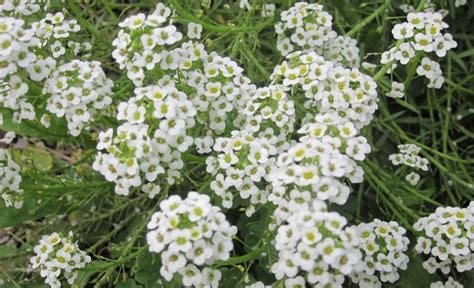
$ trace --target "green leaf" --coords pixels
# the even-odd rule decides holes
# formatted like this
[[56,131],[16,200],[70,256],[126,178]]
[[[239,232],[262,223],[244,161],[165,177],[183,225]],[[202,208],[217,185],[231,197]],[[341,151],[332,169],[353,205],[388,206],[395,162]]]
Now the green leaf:
[[13,131],[21,135],[33,137],[54,141],[59,141],[65,138],[69,138],[69,136],[63,132],[58,131],[68,131],[64,123],[60,124],[61,123],[52,122],[50,128],[46,128],[37,122],[35,121],[24,120],[19,124],[13,123],[12,120],[13,113],[10,109],[0,108],[0,114],[3,114],[4,121],[2,125],[0,125],[0,129],[7,131]]
[[149,251],[145,253],[141,253],[136,263],[137,263],[133,270],[134,278],[139,284],[143,284],[143,286],[148,288],[161,287],[159,283],[162,279],[161,279],[159,270],[161,265],[160,258],[157,254],[150,253]]
[[405,101],[403,101],[397,98],[395,98],[395,101],[402,106],[410,110],[415,113],[419,114],[420,113],[418,109],[416,107],[409,103]]
[[115,286],[118,288],[133,288],[144,287],[141,285],[137,284],[134,280],[130,279],[126,280],[128,281],[121,281]]
[[474,48],[470,48],[472,49],[469,49],[458,54],[456,55],[460,58],[462,58],[474,56]]
[[0,125],[0,130],[9,131],[13,131],[19,135],[32,137],[45,140],[57,142],[65,142],[73,144],[81,143],[89,147],[95,147],[95,143],[87,133],[83,133],[78,137],[73,137],[67,133],[68,129],[64,119],[59,119],[52,116],[50,128],[46,128],[37,121],[23,120],[20,124],[14,123],[12,121],[13,112],[7,108],[0,107],[0,114],[2,114],[4,120],[2,125]]
[[23,169],[28,168],[36,168],[41,171],[46,171],[50,170],[53,166],[53,158],[51,154],[47,151],[43,149],[37,148],[31,145],[27,145],[24,149],[18,150],[13,150],[12,154],[14,161],[18,163]]
[[25,200],[21,209],[17,209],[13,207],[6,207],[3,201],[0,201],[0,228],[9,227],[30,220],[35,220],[50,214],[60,214],[65,212],[67,207],[61,202],[57,200],[57,197],[52,197],[48,198],[43,195],[43,197],[39,197],[38,195],[33,195],[27,194]]
[[451,59],[459,65],[459,67],[463,69],[465,73],[468,73],[468,69],[463,60],[458,55],[451,51],[449,51],[448,54]]
[[423,260],[419,254],[415,254],[410,256],[410,261],[406,270],[400,272],[400,281],[399,279],[400,287],[408,288],[417,287],[430,287],[431,282],[435,282],[441,280],[437,274],[431,274],[426,271],[422,266]]

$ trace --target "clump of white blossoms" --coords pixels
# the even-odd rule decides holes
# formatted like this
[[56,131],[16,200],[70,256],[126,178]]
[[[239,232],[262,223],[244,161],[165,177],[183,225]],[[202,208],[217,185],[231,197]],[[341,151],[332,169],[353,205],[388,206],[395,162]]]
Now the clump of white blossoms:
[[398,271],[399,269],[403,270],[407,269],[409,258],[406,254],[410,240],[405,236],[406,230],[395,221],[387,222],[376,219],[373,222],[360,224],[355,227],[359,241],[358,247],[363,254],[362,261],[358,263],[358,271],[351,275],[352,281],[359,284],[361,288],[368,287],[382,287],[382,283],[393,283],[400,278]]
[[259,88],[254,92],[250,94],[250,98],[245,105],[245,107],[239,111],[240,113],[233,122],[234,126],[246,131],[263,135],[262,133],[267,134],[272,134],[278,138],[279,146],[283,145],[284,140],[288,134],[294,132],[295,118],[296,111],[295,110],[294,101],[289,99],[284,87],[281,85],[271,85],[267,87]]
[[332,62],[324,60],[325,59],[313,52],[305,53],[296,52],[287,56],[285,61],[281,64],[276,66],[271,76],[271,80],[275,83],[281,83],[286,91],[289,91],[290,98],[298,102],[304,100],[305,113],[302,118],[309,118],[312,123],[316,119],[319,123],[325,119],[317,119],[327,115],[332,118],[338,118],[342,122],[349,122],[353,123],[354,128],[358,129],[370,123],[377,108],[377,86],[372,78],[362,73],[356,68],[351,69],[335,66]]
[[[191,42],[185,42],[180,47],[171,51],[167,58],[166,66],[160,67],[168,73],[172,73],[172,77],[182,84],[186,85],[186,90],[189,99],[197,110],[196,121],[202,126],[204,130],[216,135],[222,134],[225,130],[227,126],[227,122],[234,123],[230,120],[241,119],[238,112],[248,103],[256,89],[255,85],[251,83],[250,79],[243,75],[243,69],[234,61],[227,57],[223,57],[214,52],[208,53],[204,50],[204,45]],[[178,69],[180,73],[175,74]]]
[[21,19],[17,19],[10,17],[1,17],[0,21],[0,104],[4,107],[16,111],[13,118],[15,122],[19,122],[23,119],[33,120],[35,116],[34,109],[25,96],[29,89],[27,84],[22,80],[20,70],[25,69],[29,70],[33,64],[37,63],[37,55],[30,51],[30,48],[37,45],[37,40],[34,36],[34,30],[24,28],[25,22]]
[[329,40],[322,48],[318,48],[315,50],[327,59],[327,60],[340,64],[345,67],[352,68],[359,68],[361,60],[359,55],[360,51],[357,45],[357,41],[349,36],[338,36],[335,38]]
[[[194,118],[196,111],[186,94],[177,89],[174,82],[166,76],[155,85],[136,88],[135,95],[126,102],[119,103],[117,120],[126,120],[116,130],[110,129],[99,134],[98,151],[106,149],[106,153],[99,152],[93,165],[94,169],[104,175],[107,180],[115,183],[115,193],[122,195],[128,195],[131,187],[140,187],[143,183],[142,190],[152,198],[160,192],[162,182],[166,181],[170,185],[174,184],[176,180],[180,178],[180,171],[184,164],[181,158],[181,153],[187,150],[193,143],[193,138],[186,134],[187,129],[193,127],[195,123]],[[157,178],[162,174],[165,179]]]
[[126,69],[128,78],[131,79],[136,86],[142,86],[145,78],[145,72],[159,66],[160,61],[164,62],[168,61],[169,52],[167,48],[179,41],[183,38],[182,33],[178,31],[176,26],[171,24],[165,24],[170,20],[171,10],[162,3],[158,3],[154,11],[148,15],[141,13],[129,17],[119,24],[120,30],[117,37],[112,44],[117,48],[113,51],[112,56],[119,65],[120,69]]
[[430,59],[429,55],[432,51],[439,57],[444,57],[448,51],[456,47],[457,43],[453,40],[453,36],[448,33],[443,33],[443,30],[449,27],[447,23],[443,22],[443,16],[437,12],[412,12],[407,15],[407,21],[400,24],[396,24],[392,30],[392,34],[395,39],[400,41],[394,47],[382,54],[381,64],[392,63],[392,68],[387,72],[391,72],[397,66],[397,62],[403,65],[407,64],[417,57],[416,60],[421,59],[420,63],[416,70],[417,74],[421,76],[425,76],[429,81],[428,87],[439,89],[445,81],[439,64],[435,61]]
[[296,287],[304,287],[306,282],[317,287],[324,287],[328,285],[332,287],[342,287],[346,275],[351,275],[361,258],[361,252],[354,247],[359,243],[354,228],[346,227],[347,222],[345,218],[334,212],[326,212],[326,207],[324,203],[317,201],[306,203],[306,208],[292,214],[286,219],[286,223],[279,227],[275,240],[275,247],[278,252],[278,260],[272,265],[271,270],[275,275],[277,279],[287,278],[285,282],[290,284],[286,287],[295,287],[291,284],[300,284]]
[[259,204],[265,204],[267,201],[270,180],[268,176],[274,165],[275,161],[275,155],[279,152],[273,140],[263,137],[254,137],[249,131],[233,131],[231,137],[220,137],[216,139],[213,149],[217,154],[216,156],[209,156],[206,161],[207,165],[206,171],[214,175],[214,179],[210,185],[211,189],[223,200],[222,205],[227,208],[231,208],[233,203],[234,194],[239,195],[241,199],[249,199],[250,204],[246,206],[246,212],[247,216],[251,216],[255,210],[255,206]]
[[[36,115],[35,109],[26,95],[30,89],[24,81],[26,73],[32,81],[39,82],[45,80],[56,66],[55,58],[59,58],[71,50],[74,56],[85,48],[91,47],[87,41],[80,44],[72,40],[68,40],[72,33],[79,31],[80,27],[74,19],[66,20],[63,13],[58,12],[54,14],[48,13],[42,20],[32,23],[27,29],[25,20],[8,17],[1,17],[0,22],[0,102],[4,107],[14,111],[12,121],[18,124],[22,119],[34,120]],[[14,1],[13,4],[6,0],[5,6],[11,5],[26,9],[30,7],[23,1]],[[75,43],[79,48],[65,49],[66,45],[73,47]],[[33,90],[33,93],[41,93]],[[19,13],[12,13],[16,16]]]
[[[390,154],[389,159],[394,166],[404,165],[408,166],[417,170],[428,171],[429,167],[428,166],[429,162],[426,158],[419,156],[420,151],[421,153],[421,148],[413,144],[398,144],[399,153]],[[407,173],[405,180],[409,182],[413,186],[417,185],[421,177],[417,172],[411,171],[408,175]]]
[[[214,52],[209,53],[204,49],[204,45],[196,42],[189,41],[183,43],[180,47],[164,51],[166,55],[160,63],[160,76],[162,79],[164,73],[178,83],[186,93],[188,98],[192,103],[197,111],[195,119],[198,124],[203,126],[203,130],[215,135],[223,133],[226,128],[228,120],[232,120],[238,118],[238,111],[244,107],[255,92],[256,88],[251,82],[249,78],[243,75],[243,69],[234,61],[227,57],[223,57]],[[205,132],[200,134],[205,136]]]
[[348,178],[351,183],[360,183],[363,179],[363,169],[355,162],[364,160],[366,155],[371,149],[365,138],[354,134],[344,135],[344,130],[351,129],[355,130],[352,123],[334,125],[323,123],[311,123],[303,126],[298,132],[307,133],[298,142],[291,145],[288,150],[278,155],[276,164],[270,176],[272,188],[268,199],[278,206],[273,215],[277,225],[293,213],[305,208],[309,200],[316,199],[342,205],[346,203],[350,193],[350,187],[344,183],[344,178]]
[[[46,109],[57,117],[60,118],[64,117],[68,124],[69,133],[74,136],[78,136],[83,129],[93,122],[98,111],[103,110],[112,103],[111,93],[113,85],[113,81],[107,78],[98,61],[89,62],[76,60],[70,62],[62,65],[56,69],[54,71],[44,84],[43,93],[51,95],[48,99]],[[49,114],[42,117],[42,123],[48,127],[49,125]]]
[[455,280],[450,276],[446,282],[444,284],[442,281],[438,281],[433,283],[431,283],[430,288],[463,288],[464,286],[460,283]]
[[284,57],[294,51],[309,52],[315,52],[336,64],[352,68],[358,68],[360,64],[359,48],[357,46],[357,41],[348,36],[338,36],[332,27],[332,16],[324,10],[322,5],[316,4],[309,4],[305,2],[299,2],[287,10],[282,12],[280,17],[281,21],[275,25],[275,30],[277,34],[277,48]]
[[66,279],[68,284],[72,285],[79,274],[76,270],[85,267],[87,263],[91,262],[91,257],[81,250],[77,244],[72,240],[73,236],[72,232],[70,232],[67,237],[54,232],[50,235],[44,235],[37,246],[34,247],[34,251],[36,255],[29,259],[33,269],[39,269],[41,277],[45,278],[45,283],[52,287],[61,287],[61,273]]
[[[160,64],[161,71],[165,73],[156,84],[135,90],[137,96],[126,102],[119,104],[119,112],[118,119],[127,121],[118,128],[114,138],[112,128],[101,134],[98,150],[107,149],[107,154],[99,153],[94,164],[94,169],[101,172],[108,181],[116,182],[115,191],[119,194],[128,195],[130,187],[138,187],[145,183],[140,175],[140,171],[144,173],[148,183],[141,188],[152,197],[160,191],[161,178],[157,180],[157,174],[164,174],[169,185],[173,185],[181,176],[180,171],[185,163],[181,159],[181,153],[186,151],[195,141],[197,153],[209,153],[214,142],[214,136],[224,133],[228,123],[232,123],[254,93],[257,88],[242,74],[243,69],[227,57],[222,57],[214,52],[208,54],[204,49],[204,45],[189,41],[170,51],[169,55]],[[193,128],[192,137],[185,132],[189,128]],[[129,127],[134,127],[135,131],[128,131]],[[139,139],[131,142],[130,139]]]
[[280,16],[281,21],[275,25],[275,30],[277,34],[277,48],[284,57],[294,51],[314,51],[314,47],[321,47],[325,43],[337,36],[336,32],[332,28],[332,16],[324,10],[322,5],[316,4],[309,4],[306,2],[299,2],[287,10],[283,11]]
[[23,15],[27,16],[39,11],[40,7],[39,5],[35,3],[37,1],[25,0],[5,0],[1,2],[0,7],[0,16],[12,16]]
[[149,251],[161,254],[162,266],[160,270],[161,275],[169,282],[177,272],[181,276],[183,286],[208,287],[218,287],[222,272],[208,267],[218,260],[224,261],[228,259],[233,248],[232,238],[237,233],[237,228],[230,225],[218,207],[211,205],[209,196],[190,191],[184,200],[180,196],[174,195],[160,203],[161,210],[152,215],[151,219],[147,226],[150,230],[147,234],[147,242],[149,246]]
[[71,50],[75,56],[79,51],[89,49],[90,43],[86,42],[80,43],[72,40],[68,40],[73,33],[79,32],[81,28],[76,19],[67,19],[62,12],[56,12],[55,14],[47,13],[45,17],[39,21],[35,22],[31,25],[35,31],[35,34],[39,41],[39,47],[44,50],[49,49],[50,51],[50,55],[54,58],[59,58],[67,53],[66,47],[80,46],[79,47]]
[[439,268],[443,274],[448,274],[451,270],[451,266],[453,263],[456,270],[461,273],[471,270],[474,265],[474,201],[472,201],[467,208],[451,207],[438,207],[435,212],[426,217],[420,218],[413,226],[416,231],[420,232],[417,241],[415,249],[418,253],[430,256],[422,265],[430,273],[435,273]]
[[21,208],[23,204],[23,191],[20,187],[21,182],[22,178],[20,172],[21,167],[16,163],[12,157],[11,153],[6,149],[1,148],[0,151],[0,193],[2,198],[5,202],[6,207],[14,206],[16,208]]

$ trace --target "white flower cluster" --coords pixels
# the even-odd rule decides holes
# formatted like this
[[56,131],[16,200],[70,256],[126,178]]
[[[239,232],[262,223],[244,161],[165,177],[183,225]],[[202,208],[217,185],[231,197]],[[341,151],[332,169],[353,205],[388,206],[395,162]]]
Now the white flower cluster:
[[[355,160],[359,161],[364,160],[366,154],[370,152],[370,146],[363,136],[336,137],[324,134],[328,131],[337,130],[337,126],[322,124],[308,124],[301,129],[307,129],[308,135],[303,137],[286,151],[278,155],[275,168],[269,177],[272,185],[271,193],[268,199],[278,206],[273,215],[277,225],[283,221],[293,213],[303,209],[308,201],[315,199],[332,202],[341,205],[345,204],[350,194],[350,188],[343,181],[345,176],[353,183],[360,183],[363,178],[363,169],[356,164]],[[343,130],[345,125],[341,125],[340,129]]]
[[60,277],[62,272],[69,285],[72,285],[78,275],[78,272],[73,270],[83,268],[87,263],[91,262],[91,257],[81,250],[77,244],[72,241],[73,235],[71,231],[67,237],[62,236],[57,233],[53,233],[50,235],[44,235],[37,246],[34,247],[34,252],[37,254],[29,259],[33,269],[39,269],[41,277],[45,278],[45,283],[52,287],[61,287],[61,282]]
[[132,80],[137,87],[143,85],[146,70],[152,70],[162,61],[161,69],[169,61],[168,57],[171,53],[165,47],[170,46],[181,40],[183,36],[181,32],[177,31],[177,27],[171,24],[165,25],[171,14],[171,9],[161,3],[157,3],[155,10],[149,16],[142,13],[129,17],[118,25],[122,28],[117,37],[112,44],[117,48],[113,51],[112,56],[119,65],[121,69],[126,69],[128,78]]
[[[100,66],[100,62],[94,61],[90,62],[74,60],[70,62],[62,65],[56,69],[44,83],[43,93],[52,95],[48,98],[46,109],[55,115],[59,118],[65,117],[68,124],[69,133],[74,136],[78,136],[83,129],[93,122],[97,111],[103,110],[112,103],[111,93],[113,85],[113,81],[108,78]],[[49,125],[49,115],[42,116],[42,122],[47,128]]]
[[[407,21],[400,24],[396,24],[392,30],[393,37],[403,42],[383,53],[381,61],[382,64],[393,63],[392,69],[387,72],[390,72],[398,65],[392,61],[398,62],[403,65],[405,65],[414,59],[417,54],[427,55],[428,53],[435,52],[438,57],[444,57],[448,51],[456,47],[457,43],[453,40],[453,36],[448,33],[443,33],[443,30],[449,27],[447,23],[443,22],[443,16],[437,12],[412,12],[407,15]],[[424,55],[416,71],[418,75],[426,77],[429,81],[428,87],[439,89],[445,81],[439,63]]]
[[281,21],[275,25],[275,30],[277,34],[277,49],[285,56],[294,51],[304,51],[306,50],[313,51],[315,47],[320,47],[337,36],[336,32],[332,30],[332,16],[324,10],[322,5],[316,4],[309,4],[306,2],[299,2],[287,10],[280,13]]
[[393,283],[400,278],[398,270],[405,270],[409,261],[409,257],[405,254],[408,248],[409,240],[405,235],[406,230],[395,221],[387,222],[376,219],[373,222],[360,224],[356,226],[357,236],[359,240],[359,248],[363,254],[362,261],[358,263],[359,267],[357,272],[351,275],[352,281],[359,284],[361,288],[378,287],[382,287],[382,282],[386,282]]
[[233,131],[231,137],[220,137],[216,139],[213,149],[217,154],[217,156],[209,156],[206,161],[207,165],[207,172],[213,174],[215,178],[210,185],[211,189],[219,196],[223,199],[222,205],[227,208],[231,208],[233,203],[234,191],[243,199],[249,199],[250,203],[246,208],[246,212],[247,216],[251,216],[255,210],[255,206],[259,204],[265,204],[267,201],[269,187],[266,185],[270,180],[268,176],[274,165],[275,161],[275,155],[280,151],[274,146],[275,137],[269,139],[264,137],[255,137],[247,131]]
[[361,60],[359,55],[360,51],[357,45],[357,41],[349,36],[338,36],[335,38],[330,40],[321,48],[314,49],[328,60],[334,62],[332,63],[340,64],[345,67],[355,68],[359,68]]
[[81,28],[76,19],[65,19],[65,15],[61,12],[54,13],[56,14],[47,13],[45,17],[39,21],[32,24],[36,36],[40,42],[40,47],[44,50],[49,47],[51,54],[53,58],[58,58],[66,53],[65,45],[70,47],[79,45],[79,47],[86,49],[91,45],[87,41],[82,44],[74,41],[67,41],[71,34],[80,31]]
[[[25,20],[8,17],[0,17],[0,102],[4,107],[14,111],[12,122],[19,123],[22,119],[34,120],[36,114],[33,106],[25,96],[29,89],[27,83],[23,82],[26,73],[32,81],[39,82],[47,78],[56,66],[56,59],[66,54],[65,44],[71,33],[81,30],[76,20],[66,20],[63,13],[58,12],[54,14],[49,13],[40,21],[32,23],[30,28],[25,28]],[[90,48],[90,43],[86,42],[80,43],[68,40],[67,44],[73,51],[74,55],[85,49]],[[11,5],[27,9],[29,1],[6,1],[4,5]]]
[[323,118],[327,116],[334,119],[338,119],[338,122],[352,122],[354,127],[358,129],[370,123],[377,108],[377,86],[372,78],[362,73],[356,68],[350,69],[334,66],[333,62],[325,61],[323,57],[319,56],[315,52],[303,53],[296,52],[287,56],[285,61],[274,69],[271,78],[275,83],[281,83],[285,90],[289,90],[295,101],[306,98],[304,105],[307,114],[303,116],[321,122],[325,120]]
[[181,83],[186,85],[188,97],[195,107],[198,112],[196,117],[196,121],[214,134],[220,134],[225,131],[227,120],[234,120],[229,122],[234,124],[244,118],[243,116],[238,117],[237,111],[242,110],[255,92],[256,88],[247,77],[243,76],[243,69],[234,61],[227,57],[221,57],[216,52],[207,53],[204,49],[204,45],[191,42],[185,42],[181,47],[171,51],[168,58],[170,66],[162,69],[175,73],[174,69],[181,68],[181,74],[173,76]]
[[294,131],[295,117],[295,112],[294,101],[289,99],[284,87],[281,85],[270,85],[270,86],[257,89],[255,93],[252,93],[244,108],[240,111],[239,115],[235,120],[233,124],[242,130],[249,131],[253,133],[264,133],[270,135],[274,135],[279,139],[276,141],[281,143],[278,146],[284,145],[281,142],[285,142],[286,136]]
[[271,268],[277,279],[287,278],[285,282],[288,287],[305,287],[305,281],[316,287],[324,287],[328,285],[332,287],[342,287],[345,277],[353,272],[361,257],[361,252],[354,247],[359,243],[354,227],[346,227],[347,219],[334,212],[326,212],[324,203],[317,201],[311,202],[306,202],[306,209],[301,209],[287,218],[287,223],[279,227],[275,240],[275,246],[279,256],[278,261],[273,264]]
[[347,36],[338,36],[332,27],[332,17],[328,12],[324,11],[323,6],[318,4],[309,4],[306,2],[298,2],[289,9],[281,13],[281,21],[275,25],[275,30],[277,34],[277,48],[284,57],[294,51],[309,52],[316,52],[337,65],[341,65],[346,67],[357,68],[360,64],[359,48],[357,46],[357,41]]
[[23,190],[19,187],[22,179],[20,172],[21,167],[16,163],[12,157],[11,153],[7,149],[0,148],[0,193],[2,198],[5,202],[6,207],[14,206],[16,208],[21,208],[23,204]]
[[[189,41],[170,51],[165,61],[160,64],[162,71],[167,74],[162,75],[157,85],[147,86],[143,89],[137,88],[135,92],[138,96],[124,103],[119,104],[119,114],[118,119],[127,121],[117,130],[115,140],[112,136],[113,132],[110,128],[107,132],[101,133],[98,150],[107,149],[109,154],[99,154],[94,165],[95,169],[105,175],[108,180],[116,183],[116,193],[128,196],[130,187],[139,187],[142,183],[140,172],[146,173],[148,183],[141,189],[152,197],[160,191],[159,183],[155,183],[158,174],[165,174],[170,185],[181,177],[180,170],[184,164],[181,158],[181,152],[185,152],[195,141],[198,153],[209,153],[214,142],[212,135],[221,134],[226,130],[227,123],[242,123],[243,116],[237,117],[238,111],[242,111],[250,98],[255,94],[256,88],[247,77],[242,75],[243,69],[227,57],[222,57],[213,52],[208,54],[203,45]],[[186,135],[186,130],[193,127],[193,137]],[[287,109],[286,113],[291,110],[287,105],[278,109]],[[129,131],[127,127],[135,127],[134,131]],[[282,123],[290,120],[283,118]],[[280,112],[276,108],[274,114]]]
[[206,267],[218,260],[227,260],[233,248],[232,238],[238,230],[235,226],[231,226],[219,208],[211,205],[209,196],[190,191],[184,200],[176,195],[171,196],[160,204],[161,211],[154,213],[148,225],[147,241],[150,252],[161,253],[161,260],[162,266],[160,270],[161,275],[169,282],[176,272],[182,276],[182,282],[184,286],[207,287],[217,287],[221,276],[220,271]]
[[285,152],[279,154],[271,177],[272,189],[268,199],[278,206],[274,214],[277,225],[292,213],[301,209],[300,204],[311,199],[317,199],[336,203],[341,205],[346,202],[351,189],[343,182],[343,177],[348,177],[351,182],[358,183],[362,181],[363,169],[354,162],[365,160],[365,155],[370,152],[370,146],[365,138],[357,135],[360,129],[370,122],[377,107],[377,95],[375,82],[369,77],[361,73],[356,69],[351,70],[336,66],[313,53],[301,54],[296,52],[287,56],[287,60],[275,68],[272,78],[276,83],[281,83],[295,101],[306,99],[304,106],[308,112],[296,118],[303,118],[302,125],[298,132],[306,135],[297,142],[290,144]]
[[15,112],[14,117],[15,122],[19,122],[23,119],[34,119],[35,115],[33,106],[24,97],[28,91],[28,85],[22,80],[20,70],[25,68],[31,77],[36,74],[32,71],[34,64],[43,61],[41,60],[37,61],[36,55],[30,51],[30,47],[37,45],[37,40],[34,36],[34,31],[30,29],[25,29],[23,20],[10,17],[0,17],[0,103],[3,107],[15,110],[19,110],[19,112]]
[[10,16],[23,15],[27,16],[39,11],[40,7],[36,2],[37,1],[27,0],[5,0],[1,2],[0,7],[0,16]]
[[441,281],[436,281],[438,282],[431,283],[430,288],[463,288],[464,286],[460,283],[456,281],[450,276],[446,282],[444,283]]
[[[429,160],[418,155],[420,154],[421,148],[413,144],[398,144],[399,153],[390,154],[389,159],[394,166],[404,165],[408,166],[417,170],[428,171],[429,167],[428,168]],[[413,171],[406,175],[405,179],[413,186],[417,185],[421,177],[418,173]]]
[[430,273],[435,273],[438,268],[442,273],[447,274],[451,271],[451,264],[454,262],[456,270],[460,272],[468,271],[474,268],[474,201],[472,201],[467,208],[451,207],[438,207],[435,212],[426,217],[420,218],[413,226],[416,231],[420,232],[415,249],[418,253],[429,255],[429,258],[423,263],[423,267]]
[[187,95],[176,88],[173,81],[165,77],[155,85],[136,88],[134,97],[130,98],[128,102],[121,102],[118,107],[118,120],[127,120],[115,130],[109,129],[99,134],[99,142],[97,146],[98,151],[105,149],[107,153],[99,152],[93,165],[94,169],[104,175],[107,180],[116,183],[115,192],[121,195],[128,195],[131,187],[138,187],[148,181],[141,189],[152,198],[161,191],[160,184],[157,179],[160,174],[166,174],[168,184],[172,185],[180,176],[180,171],[184,164],[181,158],[181,152],[186,151],[193,142],[192,138],[186,134],[186,129],[195,125],[193,116],[197,113],[191,102],[187,99]]

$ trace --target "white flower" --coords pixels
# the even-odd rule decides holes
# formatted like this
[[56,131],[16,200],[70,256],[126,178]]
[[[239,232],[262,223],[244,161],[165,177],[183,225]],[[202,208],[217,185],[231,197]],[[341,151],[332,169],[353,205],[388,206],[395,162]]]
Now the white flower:
[[392,81],[392,87],[389,93],[386,94],[386,96],[394,98],[403,98],[405,94],[405,86],[403,83],[395,82],[397,81]]
[[395,25],[393,29],[392,30],[393,37],[398,40],[401,39],[407,38],[411,38],[414,34],[414,28],[412,24],[406,22],[404,23]]
[[187,24],[188,32],[188,37],[192,39],[200,39],[203,28],[201,24],[191,22]]
[[415,55],[415,50],[407,43],[402,43],[395,53],[394,56],[395,59],[399,61],[402,65],[406,65]]
[[262,17],[270,17],[274,16],[274,15],[276,8],[275,4],[271,3],[267,3],[263,4],[261,13]]
[[410,172],[406,177],[405,180],[409,182],[412,186],[416,186],[420,179],[420,175],[414,172]]

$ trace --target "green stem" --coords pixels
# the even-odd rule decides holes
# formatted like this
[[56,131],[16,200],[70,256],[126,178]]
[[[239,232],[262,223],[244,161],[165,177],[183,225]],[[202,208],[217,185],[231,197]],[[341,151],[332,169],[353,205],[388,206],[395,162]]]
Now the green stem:
[[84,27],[97,39],[101,39],[101,33],[88,21],[83,17],[83,13],[78,7],[76,4],[76,1],[72,0],[68,0],[68,5],[70,9],[74,14],[80,24]]
[[383,12],[385,11],[389,4],[388,0],[387,2],[386,0],[385,3],[377,9],[371,14],[353,27],[351,30],[346,33],[346,36],[348,36],[352,37],[364,27],[377,17]]
[[273,25],[273,18],[271,18],[262,23],[252,26],[223,26],[225,25],[220,26],[208,23],[196,17],[185,9],[175,0],[171,0],[170,2],[174,8],[181,17],[180,20],[184,20],[188,22],[192,22],[200,24],[204,27],[203,28],[209,31],[223,33],[238,33],[245,32],[258,31],[267,27]]
[[266,246],[264,245],[257,249],[245,255],[240,256],[232,257],[225,261],[217,261],[214,263],[218,266],[234,265],[250,261],[255,259],[259,257],[266,250]]

